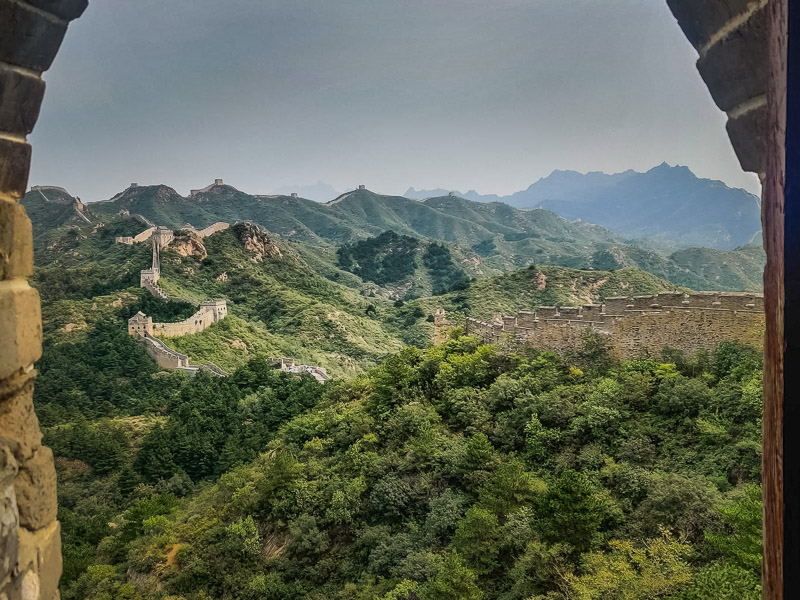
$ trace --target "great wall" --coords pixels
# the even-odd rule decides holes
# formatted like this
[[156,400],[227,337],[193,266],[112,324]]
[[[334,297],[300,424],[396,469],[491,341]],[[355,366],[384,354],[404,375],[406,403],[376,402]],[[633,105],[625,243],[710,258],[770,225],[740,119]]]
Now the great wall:
[[[470,317],[465,317],[464,332],[479,337],[487,343],[508,343],[556,351],[580,349],[587,332],[597,333],[606,339],[611,355],[621,359],[659,356],[666,347],[692,354],[699,350],[712,350],[722,342],[734,341],[760,348],[765,325],[764,300],[761,294],[703,292],[687,294],[676,292],[645,296],[607,298],[604,303],[571,307],[563,306],[541,306],[534,311],[520,311],[514,316],[497,315],[487,322]],[[434,316],[434,344],[446,342],[453,324],[443,309],[439,309]]]
[[[178,337],[201,332],[211,325],[224,319],[227,315],[227,302],[223,299],[203,301],[195,313],[189,318],[179,322],[154,322],[152,318],[140,311],[128,320],[128,333],[139,338],[145,346],[147,353],[163,368],[171,370],[180,370],[192,375],[202,370],[217,376],[227,376],[226,372],[211,362],[197,365],[190,364],[189,357],[170,348],[157,336],[170,337]],[[154,225],[142,217],[135,215],[149,227],[135,238],[116,238],[118,243],[133,244],[139,237],[141,242],[150,239],[152,244],[152,267],[140,272],[140,287],[146,289],[154,296],[164,301],[191,302],[185,299],[168,296],[157,283],[160,278],[160,254],[175,238],[174,232],[168,228]],[[208,235],[229,228],[229,223],[216,223],[207,230],[214,229]],[[197,230],[190,226],[193,233],[198,236]]]
[[[190,317],[180,322],[154,322],[152,318],[140,311],[128,320],[128,333],[138,338],[145,346],[147,352],[160,367],[170,370],[180,370],[192,376],[203,370],[218,377],[225,377],[229,374],[213,363],[191,364],[188,356],[180,353],[169,347],[160,337],[173,338],[200,333],[213,324],[227,318],[227,302],[223,299],[212,299],[201,302],[197,311]],[[117,237],[116,242],[130,245],[148,240],[152,242],[152,266],[140,272],[140,286],[161,300],[191,304],[190,300],[179,297],[169,296],[158,284],[161,274],[161,251],[175,239],[175,232],[166,227],[157,226],[141,215],[131,215],[125,211],[124,217],[137,219],[147,226],[146,230],[134,237]],[[294,358],[270,358],[270,362],[283,372],[298,374],[307,373],[321,383],[330,379],[325,369],[318,366],[296,364]],[[230,228],[228,223],[218,222],[199,231],[188,223],[182,229],[201,239]]]

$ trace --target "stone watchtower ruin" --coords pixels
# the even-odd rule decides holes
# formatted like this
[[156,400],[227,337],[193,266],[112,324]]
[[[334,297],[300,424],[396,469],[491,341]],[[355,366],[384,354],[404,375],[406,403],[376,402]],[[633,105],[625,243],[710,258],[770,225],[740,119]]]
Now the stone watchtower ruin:
[[145,287],[147,281],[155,283],[160,279],[160,251],[171,243],[174,238],[174,232],[167,227],[159,226],[154,229],[151,236],[152,244],[152,266],[150,269],[142,270],[140,274],[140,286]]

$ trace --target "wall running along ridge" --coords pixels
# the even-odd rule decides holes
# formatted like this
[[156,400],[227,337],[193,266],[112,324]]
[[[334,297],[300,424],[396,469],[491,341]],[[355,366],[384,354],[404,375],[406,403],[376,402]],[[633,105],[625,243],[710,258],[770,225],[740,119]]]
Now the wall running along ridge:
[[[665,346],[691,354],[699,350],[712,350],[722,342],[735,341],[757,347],[761,347],[765,325],[763,296],[754,294],[693,293],[664,293],[653,296],[607,298],[605,304],[587,305],[576,307],[541,307],[535,312],[521,311],[515,316],[497,316],[490,323],[466,317],[465,333],[478,336],[488,343],[510,342],[558,352],[580,348],[587,333],[597,333],[606,338],[611,354],[621,360],[660,355]],[[436,344],[445,338],[445,311],[437,312],[434,323]]]
[[158,337],[179,337],[201,332],[212,324],[222,320],[227,316],[226,300],[209,300],[202,303],[195,314],[183,321],[170,323],[153,322],[152,317],[148,317],[140,311],[128,320],[128,331],[130,335],[140,335],[144,333]]
[[[149,317],[140,311],[128,320],[128,331],[130,335],[138,337],[145,345],[147,353],[163,368],[171,370],[181,370],[195,375],[200,369],[217,376],[227,376],[227,373],[212,363],[197,365],[190,365],[188,357],[173,350],[156,337],[178,337],[201,332],[214,323],[223,320],[227,315],[227,305],[224,299],[203,301],[195,314],[183,321],[172,323],[155,322]],[[164,301],[174,300],[189,303],[186,299],[169,297],[157,283],[160,276],[160,251],[171,243],[174,238],[174,232],[164,227],[155,227],[152,235],[153,261],[150,269],[142,270],[140,276],[140,285],[156,297]],[[203,231],[210,231],[207,235],[226,229],[228,225],[224,223],[218,223]]]

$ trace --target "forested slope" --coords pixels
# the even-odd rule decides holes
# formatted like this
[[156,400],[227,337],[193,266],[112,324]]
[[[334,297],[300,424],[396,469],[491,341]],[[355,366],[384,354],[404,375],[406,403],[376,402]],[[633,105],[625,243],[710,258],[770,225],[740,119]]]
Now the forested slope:
[[[582,351],[561,358],[549,353],[503,354],[468,337],[428,351],[406,349],[363,377],[322,387],[309,379],[289,380],[254,361],[226,380],[197,379],[171,392],[163,415],[121,460],[121,473],[73,466],[100,453],[76,442],[92,438],[92,427],[76,432],[75,426],[48,431],[48,441],[72,463],[62,470],[62,518],[65,522],[67,567],[64,599],[231,599],[508,600],[596,598],[755,599],[759,597],[761,359],[750,350],[731,345],[689,361],[678,356],[619,364],[610,361],[594,339]],[[97,516],[92,501],[108,504]],[[78,542],[74,527],[86,528]]]

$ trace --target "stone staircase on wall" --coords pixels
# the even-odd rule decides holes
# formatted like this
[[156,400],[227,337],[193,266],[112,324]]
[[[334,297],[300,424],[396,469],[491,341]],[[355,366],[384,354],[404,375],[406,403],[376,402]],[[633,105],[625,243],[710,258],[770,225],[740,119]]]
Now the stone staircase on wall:
[[152,295],[166,302],[179,302],[188,304],[192,304],[192,301],[184,297],[170,296],[153,280],[150,278],[142,278],[141,287],[148,290]]
[[170,299],[168,295],[164,291],[155,281],[149,278],[144,278],[141,283],[141,287],[145,288],[147,290],[154,296],[164,301],[169,301]]

